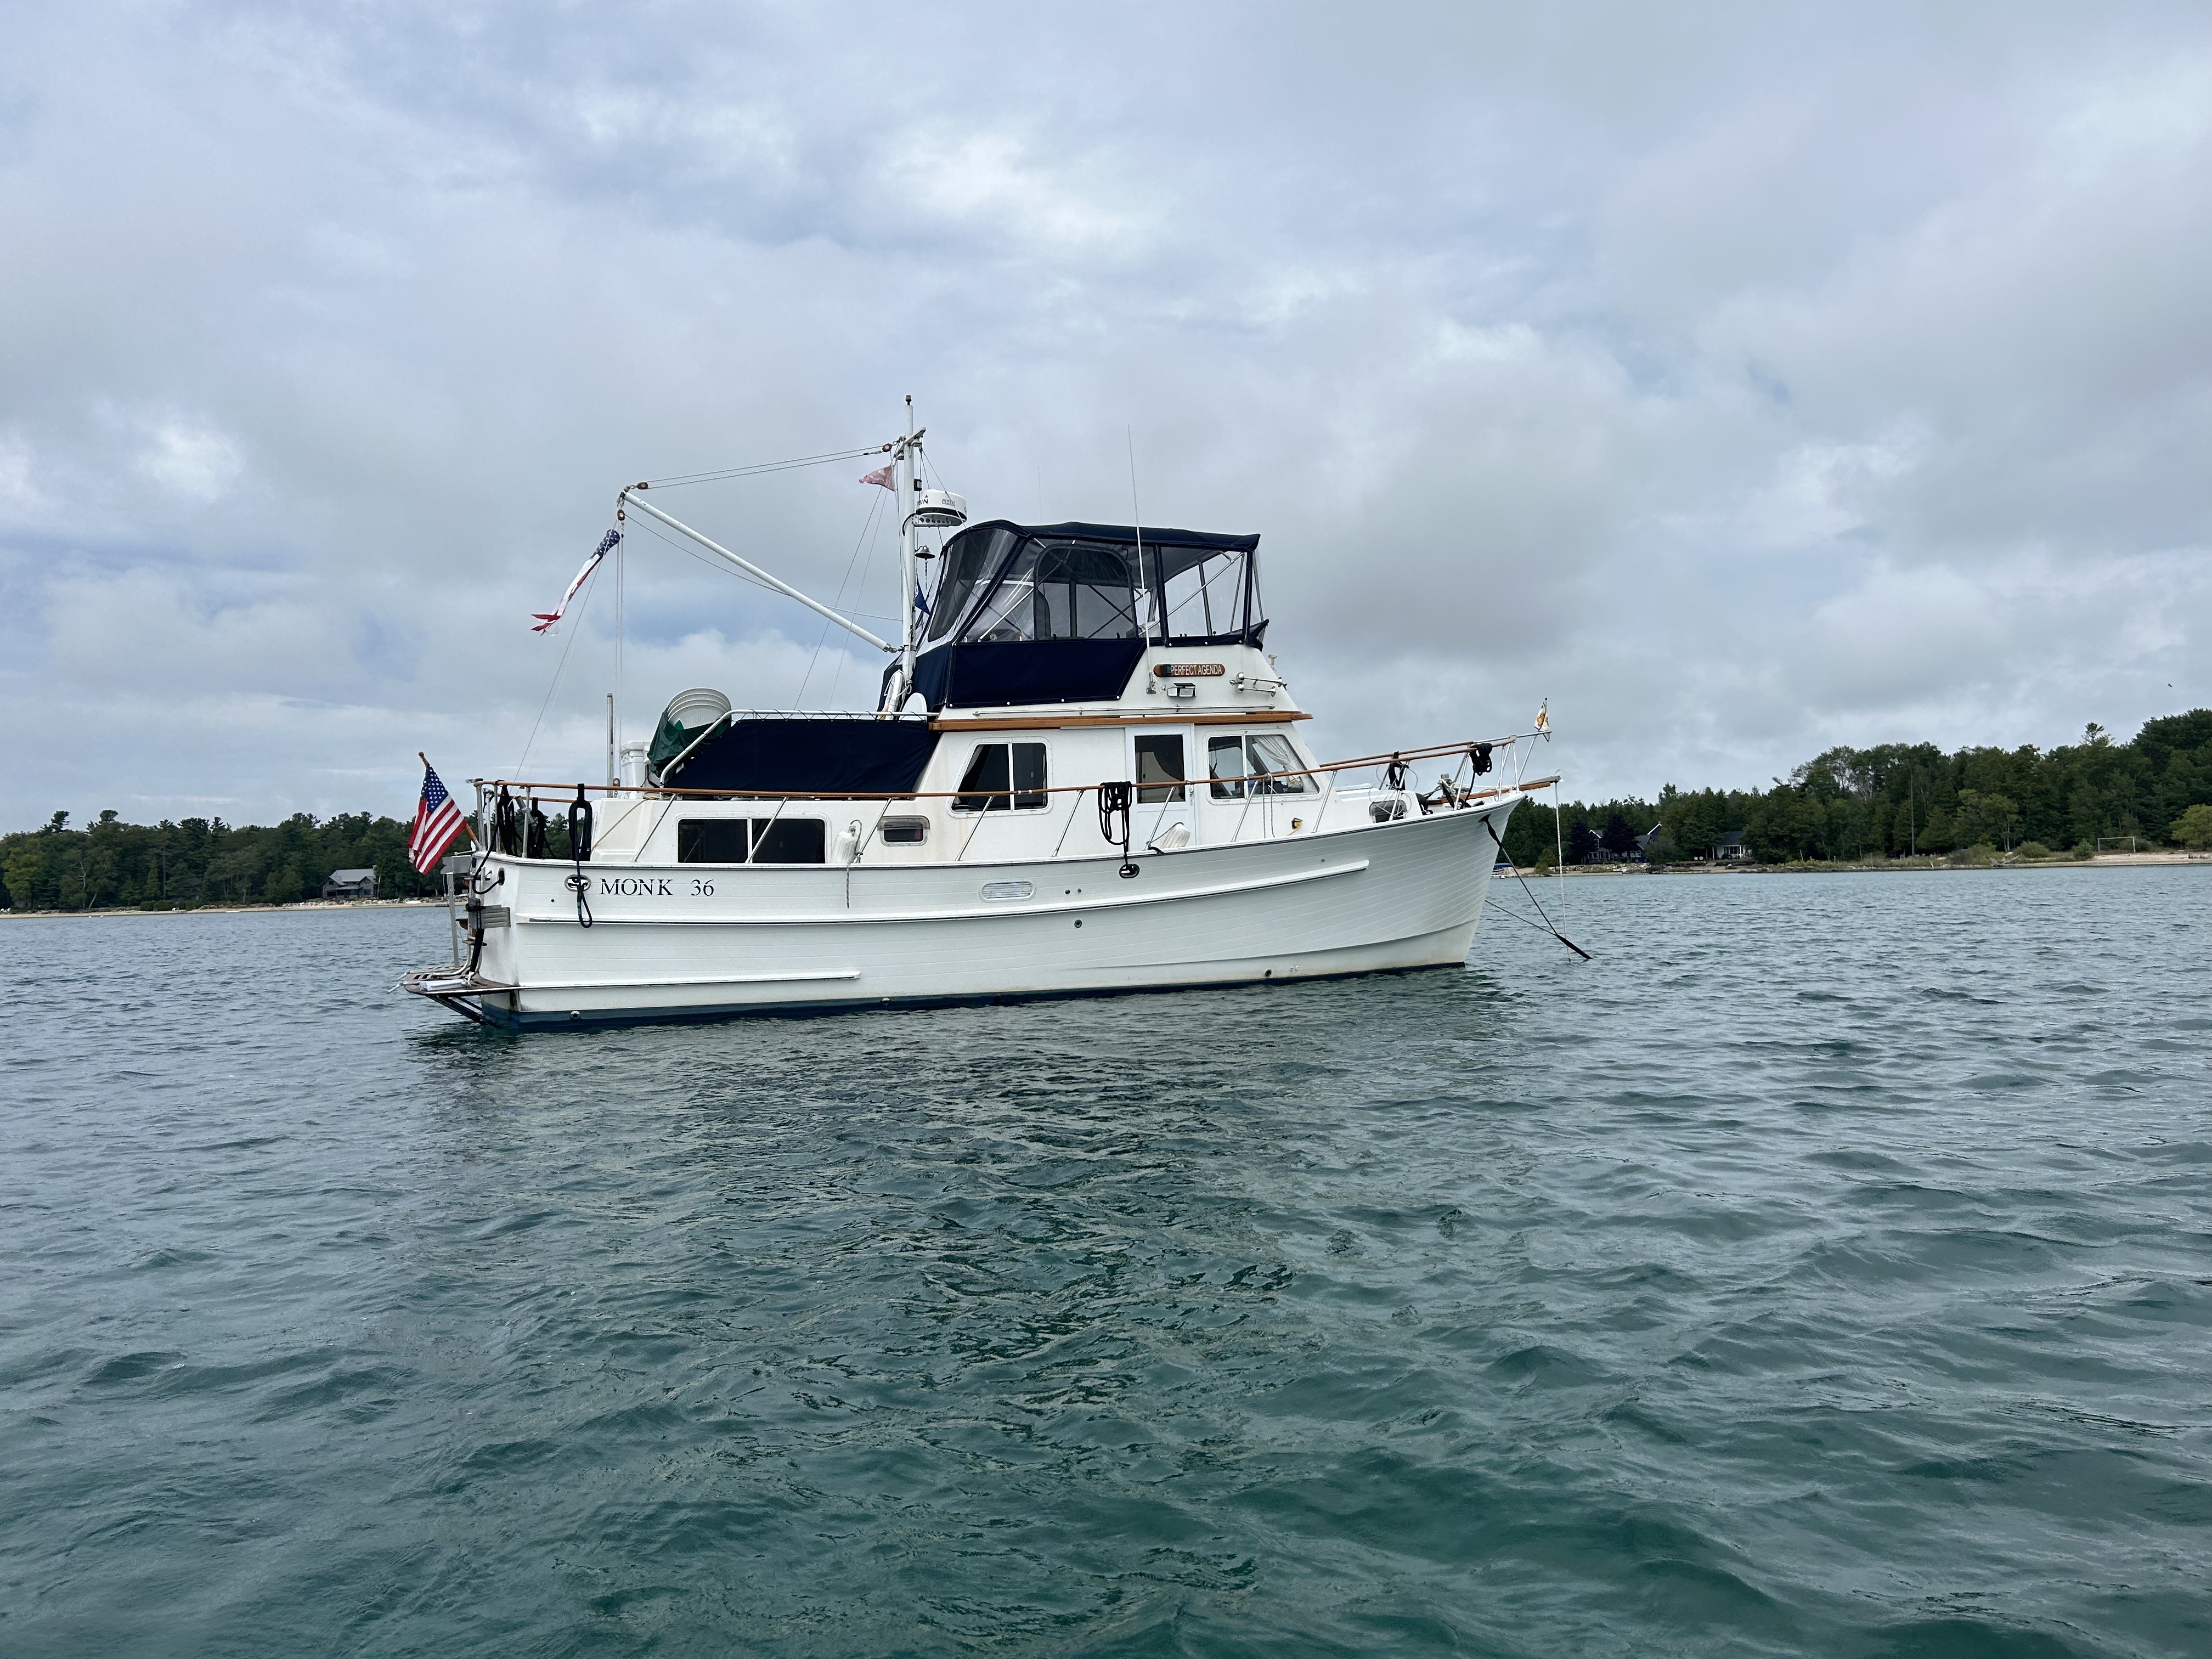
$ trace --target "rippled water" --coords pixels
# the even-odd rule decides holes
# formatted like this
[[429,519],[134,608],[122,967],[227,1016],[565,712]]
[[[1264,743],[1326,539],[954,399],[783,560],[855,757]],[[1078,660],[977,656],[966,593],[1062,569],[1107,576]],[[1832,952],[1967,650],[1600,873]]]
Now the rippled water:
[[2,925],[0,1651],[46,1654],[2201,1654],[2212,1650],[2212,1010],[2206,870],[1581,881],[1564,898],[1592,964],[1495,917],[1468,970],[1250,991],[516,1038],[477,1031],[387,991],[398,969],[442,953],[441,912],[66,919]]

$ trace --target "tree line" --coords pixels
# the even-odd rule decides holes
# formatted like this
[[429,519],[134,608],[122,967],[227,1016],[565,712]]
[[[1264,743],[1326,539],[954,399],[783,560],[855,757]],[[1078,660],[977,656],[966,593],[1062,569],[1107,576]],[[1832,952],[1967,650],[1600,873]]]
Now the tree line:
[[[1506,854],[1525,868],[1551,863],[1562,849],[1570,862],[1607,861],[1641,855],[1656,863],[1707,858],[1725,836],[1740,833],[1750,856],[1762,862],[1866,860],[1908,855],[2089,848],[2130,836],[2145,844],[2212,846],[2212,709],[2152,720],[2127,744],[2092,724],[2079,743],[2048,750],[1971,747],[1948,755],[1931,744],[1831,748],[1764,791],[1662,788],[1656,798],[1565,803],[1558,811],[1533,799],[1515,811],[1504,840]],[[216,817],[131,825],[110,809],[80,830],[60,811],[39,830],[0,836],[0,908],[46,909],[283,903],[315,896],[333,869],[374,867],[383,897],[423,896],[443,891],[441,878],[416,872],[406,857],[409,823],[372,814],[295,815],[273,826],[232,826]],[[554,857],[567,852],[558,817],[553,823]]]
[[416,873],[405,855],[411,824],[371,814],[341,814],[325,820],[301,812],[274,826],[230,826],[219,818],[190,818],[150,825],[128,824],[110,809],[82,830],[68,827],[69,813],[58,811],[42,829],[0,836],[0,908],[76,910],[102,908],[188,908],[198,905],[280,904],[316,896],[331,872],[343,868],[374,868],[380,897],[407,897],[443,892],[442,878]]
[[2093,722],[2078,743],[2051,749],[1971,747],[1947,754],[1931,744],[1831,748],[1763,791],[1662,788],[1656,798],[1565,803],[1558,811],[1532,801],[1515,811],[1504,842],[1508,857],[1525,867],[1552,862],[1562,849],[1569,862],[1613,861],[1641,854],[1654,863],[1706,859],[1728,835],[1740,834],[1749,856],[1761,862],[1860,861],[1922,854],[2094,850],[2132,836],[2145,846],[2212,845],[2212,709],[2148,720],[2131,742],[2121,743]]

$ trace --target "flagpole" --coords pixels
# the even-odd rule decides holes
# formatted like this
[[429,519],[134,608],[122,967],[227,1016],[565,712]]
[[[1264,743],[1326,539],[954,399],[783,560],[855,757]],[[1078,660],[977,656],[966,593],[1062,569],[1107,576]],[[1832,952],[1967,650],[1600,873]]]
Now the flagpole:
[[[466,814],[462,814],[462,829],[472,842],[477,842],[480,838],[474,825]],[[418,758],[425,767],[426,777],[434,769],[428,761],[426,753],[418,750]],[[419,823],[421,817],[421,792],[418,788],[418,804],[415,822]]]

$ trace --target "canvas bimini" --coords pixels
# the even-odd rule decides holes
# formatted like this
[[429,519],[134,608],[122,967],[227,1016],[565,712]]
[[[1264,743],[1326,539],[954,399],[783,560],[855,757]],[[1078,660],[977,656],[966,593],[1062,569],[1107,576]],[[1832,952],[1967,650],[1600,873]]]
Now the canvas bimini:
[[[885,446],[896,500],[905,623],[896,645],[793,589],[664,512],[635,485],[620,494],[617,521],[643,514],[822,613],[890,656],[877,708],[849,713],[734,710],[718,692],[685,691],[604,785],[477,779],[473,853],[457,859],[456,962],[407,975],[404,987],[471,1019],[507,1028],[565,1026],[1287,981],[1463,963],[1472,946],[1509,814],[1552,778],[1503,782],[1505,761],[1523,771],[1530,732],[1321,763],[1298,734],[1307,719],[1267,650],[1255,536],[1100,524],[969,523],[961,497],[924,484],[920,432]],[[1432,764],[1443,774],[1425,792],[1413,776]]]

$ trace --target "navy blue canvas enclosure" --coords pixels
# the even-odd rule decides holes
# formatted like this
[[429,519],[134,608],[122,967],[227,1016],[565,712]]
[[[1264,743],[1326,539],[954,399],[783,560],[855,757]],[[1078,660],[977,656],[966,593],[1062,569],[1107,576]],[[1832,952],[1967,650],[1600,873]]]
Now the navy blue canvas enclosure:
[[932,708],[992,707],[1060,702],[1111,702],[1121,697],[1145,649],[1141,639],[963,643],[939,647],[917,659],[916,687]]
[[925,721],[868,718],[817,719],[763,717],[738,719],[706,741],[665,782],[674,787],[736,794],[902,794],[915,789],[938,738]]
[[1174,529],[1072,523],[1032,527],[994,521],[969,527],[948,542],[929,629],[915,668],[916,688],[932,708],[1104,701],[1120,698],[1147,643],[1194,646],[1261,643],[1266,629],[1256,580],[1256,535],[1230,536]]

